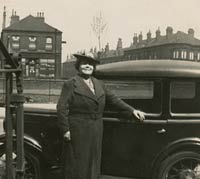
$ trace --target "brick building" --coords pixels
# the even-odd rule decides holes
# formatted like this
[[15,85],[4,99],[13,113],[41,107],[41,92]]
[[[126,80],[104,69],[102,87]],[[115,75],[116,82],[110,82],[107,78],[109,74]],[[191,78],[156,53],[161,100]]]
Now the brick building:
[[20,53],[22,57],[22,62],[24,77],[33,78],[55,78],[53,77],[59,78],[61,75],[61,58],[62,32],[59,30],[45,23],[44,13],[37,13],[36,17],[30,15],[20,20],[20,17],[13,11],[11,18],[10,25],[2,30],[1,38],[4,44],[8,49],[10,53]]
[[135,33],[130,47],[122,48],[121,39],[118,40],[118,44],[116,50],[106,50],[106,47],[101,53],[100,59],[101,63],[109,63],[119,61],[129,60],[150,59],[174,59],[183,60],[200,61],[200,40],[194,37],[195,31],[191,28],[189,28],[187,34],[181,31],[177,31],[175,34],[172,27],[166,27],[166,35],[161,35],[159,28],[155,33],[155,37],[152,37],[152,33],[149,31],[146,36],[146,39],[143,39],[143,34],[141,33],[138,35]]
[[200,61],[200,40],[195,38],[194,35],[194,30],[190,28],[189,30],[188,28],[188,33],[186,33],[179,31],[175,33],[173,33],[173,31],[172,27],[167,27],[166,30],[166,35],[162,36],[160,31],[159,29],[157,30],[154,38],[153,39],[150,30],[147,34],[147,38],[143,41],[143,36],[141,32],[137,37],[136,33],[133,38],[133,42],[130,47],[123,49],[124,51],[124,59],[127,60],[149,59],[176,59],[183,60]]

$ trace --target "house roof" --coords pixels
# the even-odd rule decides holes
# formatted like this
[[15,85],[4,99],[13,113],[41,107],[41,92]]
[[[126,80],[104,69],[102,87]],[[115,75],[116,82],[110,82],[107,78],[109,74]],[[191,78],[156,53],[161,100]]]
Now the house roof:
[[56,29],[56,32],[62,32],[44,22],[45,21],[41,18],[43,17],[35,17],[31,15],[30,15],[17,22],[16,22],[12,24],[3,30],[6,31],[14,30],[17,31],[31,31],[48,32],[55,32]]
[[172,34],[169,36],[161,36],[157,38],[152,38],[148,41],[146,40],[142,40],[139,44],[139,41],[137,44],[133,44],[132,46],[125,49],[123,50],[129,50],[136,49],[140,48],[145,47],[157,46],[162,45],[175,43],[190,44],[196,46],[200,46],[200,40],[186,33],[179,31],[176,33]]

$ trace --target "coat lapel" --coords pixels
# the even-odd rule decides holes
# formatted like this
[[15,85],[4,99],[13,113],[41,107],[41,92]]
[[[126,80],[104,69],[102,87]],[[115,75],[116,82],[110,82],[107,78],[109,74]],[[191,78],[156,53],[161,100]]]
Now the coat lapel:
[[75,88],[74,90],[75,92],[84,96],[86,96],[98,102],[99,96],[100,98],[103,94],[104,96],[104,91],[101,84],[100,83],[97,79],[92,77],[92,79],[94,86],[95,90],[95,94],[93,94],[91,90],[89,88],[79,76],[78,75],[74,77],[74,88]]
[[103,95],[104,95],[105,92],[104,91],[102,86],[99,81],[95,78],[93,76],[92,80],[95,88],[95,95],[98,101],[99,97],[101,97]]
[[93,94],[89,88],[81,78],[82,77],[79,77],[78,75],[74,77],[74,85],[75,89],[74,90],[75,92],[84,96],[86,96],[94,100],[96,100],[96,96]]

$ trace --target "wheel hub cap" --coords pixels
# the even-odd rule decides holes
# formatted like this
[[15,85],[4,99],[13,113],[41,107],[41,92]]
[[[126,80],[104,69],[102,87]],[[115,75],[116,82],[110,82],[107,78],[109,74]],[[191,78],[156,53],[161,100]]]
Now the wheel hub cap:
[[195,172],[189,169],[185,170],[183,170],[180,174],[180,179],[196,179],[196,174],[194,173]]

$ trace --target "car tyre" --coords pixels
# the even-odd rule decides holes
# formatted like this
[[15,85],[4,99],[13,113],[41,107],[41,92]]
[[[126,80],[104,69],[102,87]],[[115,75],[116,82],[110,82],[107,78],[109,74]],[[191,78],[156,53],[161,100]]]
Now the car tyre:
[[165,179],[178,178],[182,179],[187,178],[191,178],[200,179],[200,154],[196,152],[184,151],[182,151],[174,154],[165,159],[161,164],[158,172],[157,179]]
[[[33,151],[27,150],[25,148],[25,168],[24,179],[44,179],[43,173],[43,168],[44,168],[41,162],[40,157],[36,152],[31,152]],[[5,153],[5,149],[1,148],[0,151],[0,166],[1,164],[5,165],[5,157],[6,156],[2,157]],[[13,156],[15,156],[15,153],[13,153]],[[0,167],[2,167],[1,165]]]

